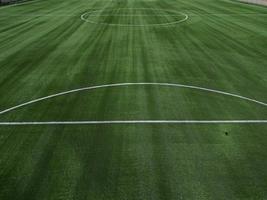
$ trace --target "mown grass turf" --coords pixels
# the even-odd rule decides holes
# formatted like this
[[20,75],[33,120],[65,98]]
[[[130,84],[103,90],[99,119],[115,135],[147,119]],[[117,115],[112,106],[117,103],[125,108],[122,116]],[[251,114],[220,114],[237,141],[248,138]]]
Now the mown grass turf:
[[[221,90],[245,96],[266,102],[267,68],[267,8],[223,0],[115,1],[63,1],[41,0],[30,4],[0,9],[0,111],[5,109],[40,97],[86,86],[126,82],[162,82],[186,84]],[[267,146],[267,124],[229,125],[224,124],[202,125],[122,125],[118,125],[32,126],[0,126],[0,199],[106,199],[252,199],[267,199]],[[0,122],[14,121],[127,120],[160,119],[205,120],[267,119],[267,107],[237,98],[195,90],[155,86],[123,86],[125,87],[106,88],[70,94],[34,104],[0,115]],[[165,10],[171,10],[187,14],[190,18],[183,23],[167,26],[131,27],[111,26],[88,23],[80,19],[81,14],[98,9],[104,9],[102,16],[91,16],[90,20],[98,22],[148,25],[179,20],[179,16],[173,16]],[[136,11],[137,18],[127,15],[126,9],[122,11],[118,8],[149,8],[147,12],[143,10]],[[111,12],[116,16],[105,16]]]

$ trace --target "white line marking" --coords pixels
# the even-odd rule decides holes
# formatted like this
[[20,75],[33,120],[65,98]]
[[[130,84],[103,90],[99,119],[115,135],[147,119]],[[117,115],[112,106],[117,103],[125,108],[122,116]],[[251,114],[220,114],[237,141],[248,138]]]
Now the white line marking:
[[88,125],[109,124],[266,124],[267,120],[113,120],[111,121],[60,121],[40,122],[0,122],[0,126],[16,126],[35,125]]
[[7,8],[14,7],[18,6],[23,5],[34,3],[38,1],[41,1],[39,0],[32,0],[30,1],[20,2],[9,5],[5,5],[0,7],[0,9],[3,9]]
[[93,17],[91,16],[96,17],[107,17],[111,16],[114,17],[144,17],[142,16],[147,17],[164,16],[162,17],[171,16],[176,16],[176,17],[180,15],[176,14],[175,15],[169,14],[171,15],[165,14],[158,14],[160,15],[154,14],[104,14],[98,15],[96,14],[94,15],[91,14],[88,16]]
[[[200,14],[186,14],[190,17],[194,17],[209,16],[223,16],[221,17],[228,16],[242,16],[246,17],[253,16],[261,16],[266,17],[267,15],[267,13],[234,13],[230,14],[218,13],[203,14],[199,13]],[[74,17],[80,15],[78,14],[9,14],[8,16],[10,17],[21,16],[38,17]],[[129,16],[178,16],[177,14],[175,15],[168,15],[164,14],[166,15],[100,15],[103,16],[122,16],[120,17]],[[0,13],[0,15],[6,16],[6,14],[4,13]],[[100,16],[98,15],[89,15],[95,17]],[[1,6],[0,9],[2,8]],[[5,5],[4,7],[6,7]]]
[[227,13],[229,14],[225,13],[206,13],[208,14],[202,13],[204,14],[199,13],[197,14],[189,14],[189,16],[267,16],[267,13]]
[[[189,16],[186,14],[179,12],[171,10],[160,9],[144,8],[118,8],[113,10],[125,9],[130,10],[157,10],[171,12],[177,14],[177,16],[180,15],[184,16],[184,18],[180,20],[166,23],[154,24],[117,24],[109,23],[99,22],[88,20],[89,19],[84,17],[92,13],[95,13],[103,11],[112,11],[112,9],[105,10],[101,9],[96,10],[87,12],[82,14],[80,18],[84,21],[89,23],[96,24],[114,26],[119,26],[134,27],[138,27],[155,26],[165,26],[182,23],[183,22],[187,20],[188,20]],[[99,18],[101,15],[100,13]]]
[[129,86],[146,85],[150,85],[174,87],[186,88],[200,90],[224,95],[229,96],[235,97],[241,99],[259,104],[263,106],[267,106],[267,103],[262,102],[254,99],[243,96],[222,91],[218,90],[201,87],[189,85],[180,84],[166,83],[162,83],[144,82],[142,83],[121,83],[109,84],[93,86],[85,87],[71,90],[43,97],[33,100],[26,102],[10,108],[1,111],[0,114],[1,115],[9,112],[22,107],[32,104],[49,99],[73,93],[89,90],[104,88],[114,87]]

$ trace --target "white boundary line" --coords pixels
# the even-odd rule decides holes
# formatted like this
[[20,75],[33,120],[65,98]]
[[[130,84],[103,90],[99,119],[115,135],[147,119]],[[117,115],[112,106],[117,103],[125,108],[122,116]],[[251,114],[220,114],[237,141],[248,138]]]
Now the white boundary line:
[[225,13],[206,13],[208,14],[202,13],[197,13],[199,14],[193,13],[195,14],[191,13],[193,14],[189,14],[189,16],[267,16],[267,13],[227,13],[229,14]]
[[89,125],[110,124],[266,124],[267,120],[113,120],[111,121],[59,121],[39,122],[0,122],[0,126],[16,126],[35,125]]
[[[96,10],[83,13],[80,18],[84,21],[89,23],[102,25],[115,26],[135,27],[143,27],[160,26],[165,26],[182,23],[183,22],[187,20],[188,20],[189,16],[186,14],[179,12],[171,10],[161,9],[143,8],[118,8],[116,9],[106,9],[108,10],[98,9]],[[119,9],[138,10],[158,10],[170,12],[178,14],[184,16],[184,18],[180,20],[166,23],[154,24],[118,24],[99,22],[94,22],[96,21],[87,20],[89,19],[84,17],[87,15],[93,13],[102,12],[100,11],[104,11],[121,10]],[[99,16],[101,16],[100,14]]]
[[[190,17],[194,17],[211,16],[223,16],[221,17],[228,16],[246,16],[244,17],[253,16],[267,16],[267,13],[232,13],[225,14],[227,13],[212,13],[208,14],[200,13],[198,14],[194,13],[190,13],[192,14],[187,14],[189,18]],[[38,17],[69,17],[73,16],[74,17],[78,15],[76,14],[10,14],[7,16],[12,17],[21,16]],[[168,15],[164,14],[166,15],[101,15],[102,16],[122,16],[120,17],[129,16],[178,16],[176,15]],[[100,15],[98,15],[89,15],[96,17]],[[0,17],[1,15],[3,13],[0,13]],[[3,7],[0,7],[1,10]],[[3,6],[5,7],[7,6]]]
[[[267,123],[267,120],[127,120],[95,121],[61,121],[39,122],[0,122],[0,126],[11,126],[34,125],[76,125],[105,124],[259,124],[259,123],[263,124]],[[121,83],[100,85],[81,88],[67,91],[47,96],[30,101],[4,110],[0,112],[0,115],[4,114],[25,106],[56,97],[78,92],[89,90],[104,88],[126,86],[150,85],[186,88],[205,91],[224,95],[234,97],[241,99],[259,104],[263,106],[267,106],[267,104],[263,102],[250,98],[239,95],[217,90],[201,87],[196,86],[179,84],[167,83],[154,83],[145,82],[141,83]]]

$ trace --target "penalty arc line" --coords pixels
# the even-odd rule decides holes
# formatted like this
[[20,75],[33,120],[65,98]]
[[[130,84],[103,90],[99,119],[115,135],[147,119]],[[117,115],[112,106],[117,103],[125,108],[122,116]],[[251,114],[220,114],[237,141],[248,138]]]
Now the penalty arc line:
[[[105,120],[101,120],[99,121],[65,121],[33,122],[0,122],[0,126],[11,126],[34,125],[74,125],[107,124],[263,124],[267,123],[267,120],[113,120],[109,121]],[[212,89],[195,86],[189,85],[178,84],[168,83],[154,83],[144,82],[142,83],[120,83],[100,85],[81,88],[67,91],[47,96],[30,101],[7,109],[0,112],[0,115],[25,106],[56,97],[78,92],[89,90],[104,88],[124,86],[150,85],[163,86],[176,87],[193,89],[216,93],[234,97],[238,98],[259,104],[263,106],[267,106],[267,103],[262,102],[257,100],[242,96],[230,93]]]
[[267,103],[262,102],[255,99],[250,98],[235,94],[218,90],[201,87],[190,85],[179,84],[169,83],[163,83],[147,82],[144,82],[140,83],[120,83],[108,84],[93,86],[85,87],[77,89],[67,91],[47,96],[43,97],[23,103],[13,107],[0,111],[0,115],[4,114],[16,109],[32,104],[56,97],[65,95],[78,92],[103,88],[117,87],[126,86],[134,86],[145,85],[160,86],[177,87],[182,88],[186,88],[204,91],[214,93],[220,94],[233,97],[256,103],[267,107]]

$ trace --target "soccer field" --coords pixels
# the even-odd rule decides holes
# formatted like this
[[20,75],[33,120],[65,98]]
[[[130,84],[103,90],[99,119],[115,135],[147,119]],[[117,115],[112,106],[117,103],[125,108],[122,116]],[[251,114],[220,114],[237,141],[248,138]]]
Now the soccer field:
[[219,200],[245,199],[250,200],[263,200],[267,198],[267,7],[245,4],[229,0],[130,0],[126,1],[70,0],[38,0],[15,5],[0,7],[0,200],[42,200],[77,199],[108,200],[115,199],[130,200],[145,199],[158,200],[162,199]]

